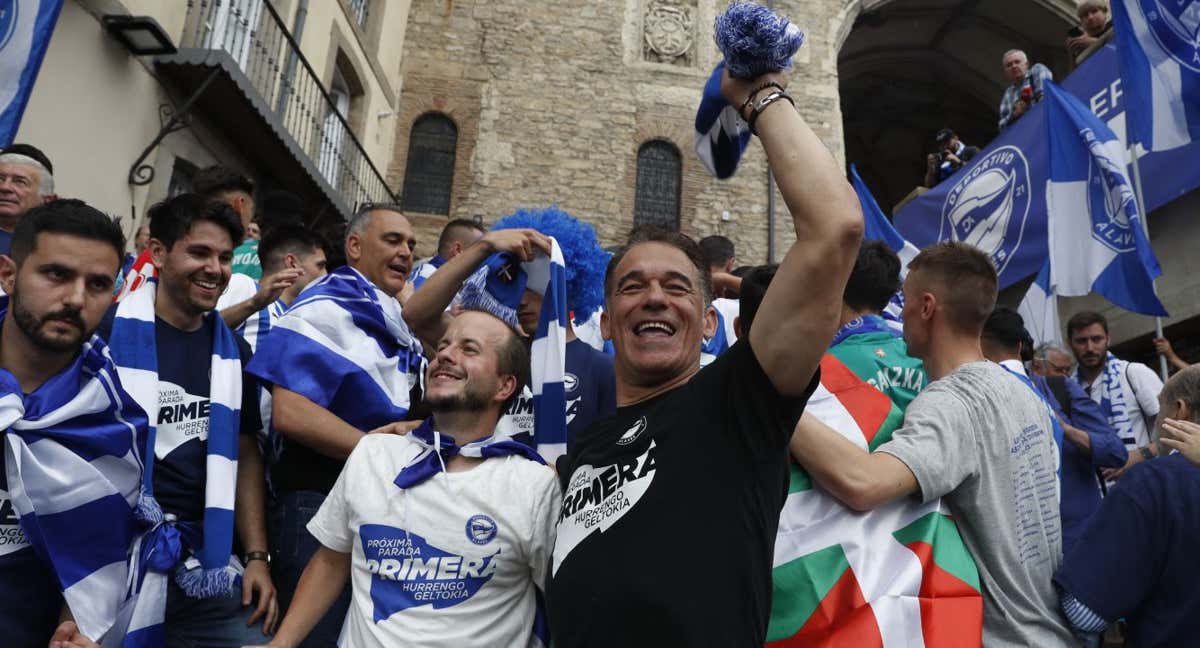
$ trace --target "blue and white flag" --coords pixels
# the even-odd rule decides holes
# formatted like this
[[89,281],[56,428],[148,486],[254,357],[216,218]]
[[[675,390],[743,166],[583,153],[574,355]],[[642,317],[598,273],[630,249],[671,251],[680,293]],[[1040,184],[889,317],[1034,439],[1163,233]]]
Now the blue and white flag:
[[[242,365],[235,335],[214,311],[205,315],[213,320],[213,344],[210,368],[210,401],[208,433],[206,444],[205,503],[202,529],[181,528],[180,532],[190,553],[176,570],[175,581],[189,597],[201,599],[228,595],[240,584],[241,564],[233,555],[234,509],[239,442],[240,410],[242,399]],[[110,337],[110,349],[123,385],[145,412],[159,413],[159,384],[155,308],[157,280],[152,278],[118,304]],[[148,451],[142,487],[152,493],[153,456]],[[147,448],[154,450],[157,420],[150,420]]]
[[[519,330],[517,311],[525,290],[531,290],[543,296],[542,306],[531,350],[531,385],[534,415],[533,443],[549,464],[566,452],[567,427],[566,420],[566,401],[564,385],[567,314],[566,277],[562,251],[557,241],[551,237],[552,249],[550,256],[539,253],[533,261],[519,263],[508,253],[494,253],[464,284],[456,300],[463,308],[483,310],[498,317]],[[512,435],[515,430],[508,429],[502,433]]]
[[1148,151],[1170,150],[1200,139],[1200,3],[1193,0],[1114,0],[1112,10],[1120,74],[1127,103],[1128,137],[1130,143],[1140,143]]
[[410,408],[410,391],[419,384],[424,363],[421,346],[401,317],[400,306],[396,299],[380,290],[356,270],[343,266],[310,285],[275,324],[268,337],[261,341],[246,370],[271,385],[277,385],[301,395],[364,432],[405,419]]
[[[920,250],[898,232],[879,206],[869,189],[862,180],[853,162],[850,166],[850,180],[859,198],[864,220],[864,240],[881,240],[900,257],[901,264],[900,277],[902,281],[907,275],[908,265]],[[894,332],[902,332],[901,314],[904,304],[902,291],[897,291],[885,308],[883,315]]]
[[425,281],[435,273],[447,261],[438,254],[412,268],[411,279],[414,291],[420,289]]
[[[50,565],[79,628],[89,638],[129,639],[127,646],[142,645],[126,634],[130,614],[144,583],[139,577],[141,553],[137,548],[147,521],[140,513],[152,505],[142,487],[143,461],[149,435],[146,414],[122,388],[117,371],[102,340],[94,335],[71,364],[25,397],[13,374],[0,369],[0,428],[5,431],[5,457],[9,487],[22,530],[38,554]],[[7,298],[0,298],[0,320],[7,305]],[[140,636],[162,631],[144,628]]]
[[16,134],[61,9],[64,0],[8,0],[0,3],[0,147],[11,145]]
[[717,64],[705,85],[695,120],[695,151],[709,173],[720,179],[726,179],[734,174],[741,157],[751,138],[748,126],[738,113],[737,108],[726,101],[721,92],[721,79],[725,64],[723,60]]
[[1152,281],[1162,273],[1141,225],[1133,189],[1126,171],[1127,153],[1113,132],[1076,98],[1051,82],[1046,83],[1046,132],[1049,152],[1049,178],[1046,189],[1049,230],[1050,288],[1060,296],[1077,296],[1095,292],[1124,309],[1148,315],[1166,316],[1167,312],[1155,294]]
[[1063,349],[1062,330],[1058,310],[1057,295],[1050,285],[1050,264],[1048,260],[1030,286],[1018,308],[1018,312],[1021,316],[1030,335],[1037,346],[1048,344]]

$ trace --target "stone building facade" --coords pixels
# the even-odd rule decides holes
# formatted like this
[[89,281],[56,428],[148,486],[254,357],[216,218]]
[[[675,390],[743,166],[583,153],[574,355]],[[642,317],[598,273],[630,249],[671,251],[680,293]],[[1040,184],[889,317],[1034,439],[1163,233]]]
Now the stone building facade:
[[[414,123],[431,112],[447,116],[457,128],[452,186],[447,214],[413,214],[423,241],[432,241],[448,217],[481,218],[486,224],[519,208],[554,204],[594,224],[605,246],[620,242],[635,222],[639,151],[649,142],[667,142],[651,148],[678,157],[678,226],[693,237],[720,233],[735,241],[740,259],[758,264],[768,256],[766,159],[757,143],[751,145],[736,176],[723,182],[710,177],[694,153],[694,116],[702,87],[720,56],[712,40],[712,23],[724,0],[571,0],[538,3],[512,0],[413,0],[408,19],[402,67],[403,82],[393,158],[386,173],[391,186],[404,187]],[[794,17],[808,36],[790,80],[802,114],[835,155],[841,157],[842,135],[836,68],[838,29],[846,16],[842,1],[774,2],[776,10]],[[787,248],[791,227],[782,200],[776,200],[776,256]]]

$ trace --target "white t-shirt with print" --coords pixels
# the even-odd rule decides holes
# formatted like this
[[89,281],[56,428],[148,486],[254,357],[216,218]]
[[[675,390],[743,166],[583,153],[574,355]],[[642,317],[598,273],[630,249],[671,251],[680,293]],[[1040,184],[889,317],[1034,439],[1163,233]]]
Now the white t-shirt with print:
[[527,646],[531,636],[535,613],[535,586],[544,587],[562,495],[555,475],[549,467],[517,456],[491,458],[464,472],[440,473],[405,491],[393,484],[397,475],[422,449],[403,435],[377,434],[364,437],[356,446],[328,497],[307,528],[328,549],[351,554],[352,601],[339,640],[339,646]]

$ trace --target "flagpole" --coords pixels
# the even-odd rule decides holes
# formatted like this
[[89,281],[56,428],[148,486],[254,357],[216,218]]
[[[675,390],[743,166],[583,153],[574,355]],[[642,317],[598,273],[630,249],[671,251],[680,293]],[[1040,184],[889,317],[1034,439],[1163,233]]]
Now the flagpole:
[[[1142,182],[1138,162],[1138,145],[1135,143],[1130,150],[1134,180],[1135,197],[1138,204],[1138,211],[1141,216],[1141,226],[1149,244],[1148,214],[1144,208],[1145,202],[1143,197]],[[1161,379],[1166,382],[1169,376],[1168,362],[1164,354],[1158,353]],[[1161,316],[1155,316],[1155,330],[1157,339],[1164,336]],[[1155,296],[1158,297],[1157,284],[1157,279],[1153,278],[1151,283]],[[1126,110],[1126,125],[1128,133],[1128,114]]]

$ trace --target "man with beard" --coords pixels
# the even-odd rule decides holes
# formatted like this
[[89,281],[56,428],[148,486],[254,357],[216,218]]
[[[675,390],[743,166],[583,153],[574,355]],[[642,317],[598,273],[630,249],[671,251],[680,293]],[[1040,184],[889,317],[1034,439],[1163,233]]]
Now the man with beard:
[[464,311],[451,321],[426,372],[425,400],[433,416],[407,435],[372,434],[358,442],[319,511],[306,526],[322,544],[303,573],[297,592],[272,646],[295,647],[332,604],[349,577],[354,597],[337,644],[347,646],[527,646],[534,631],[538,593],[544,582],[554,535],[554,520],[562,499],[553,473],[528,446],[493,435],[505,404],[521,392],[529,364],[528,352],[516,333],[497,317],[478,311]]
[[717,332],[708,267],[696,242],[676,232],[641,230],[607,264],[602,331],[613,344],[618,409],[579,434],[559,468],[565,500],[558,520],[548,617],[556,646],[763,646],[770,609],[772,555],[780,511],[787,493],[788,440],[807,399],[818,384],[817,368],[837,326],[842,294],[863,235],[860,205],[840,166],[794,108],[778,73],[750,80],[731,79],[726,70],[721,93],[754,126],[791,214],[796,240],[786,254],[747,334],[705,369],[700,368],[701,339]]
[[[82,381],[82,376],[66,375],[67,371],[81,372],[77,361],[82,347],[99,324],[111,301],[111,292],[125,242],[120,227],[110,218],[77,200],[56,200],[29,210],[16,225],[11,256],[0,257],[0,286],[9,295],[0,325],[0,369],[15,380],[27,401],[46,397],[42,386],[54,381]],[[0,463],[0,628],[4,628],[4,644],[14,646],[45,646],[64,604],[52,566],[39,557],[18,523],[20,515],[9,495],[9,480],[5,463]]]
[[[274,627],[278,612],[268,564],[263,463],[256,439],[261,429],[257,381],[243,371],[252,354],[246,342],[232,333],[214,308],[231,275],[230,262],[235,244],[243,234],[237,214],[229,207],[194,194],[181,194],[151,207],[149,252],[159,275],[115,305],[102,328],[127,389],[151,416],[154,431],[153,490],[165,513],[173,516],[186,550],[168,588],[166,608],[167,642],[223,645],[257,642]],[[235,586],[229,571],[243,569],[241,588]],[[235,531],[240,551],[233,557]]]
[[[271,386],[273,432],[283,436],[283,448],[270,476],[277,498],[271,517],[271,544],[276,552],[272,566],[285,612],[305,567],[320,545],[305,527],[332,488],[347,458],[367,432],[392,426],[409,417],[411,392],[417,388],[422,364],[421,345],[405,326],[396,296],[404,289],[412,267],[415,242],[412,226],[397,205],[370,205],[363,208],[347,224],[344,253],[349,263],[310,285],[271,328],[270,336],[260,342],[249,371]],[[350,602],[350,587],[338,588],[342,594],[308,636],[305,646],[323,647],[335,644]]]
[[1157,374],[1145,364],[1120,360],[1108,350],[1110,339],[1106,317],[1096,312],[1082,311],[1071,317],[1066,325],[1068,341],[1077,361],[1077,367],[1073,377],[1100,407],[1111,427],[1115,430],[1127,449],[1128,459],[1124,467],[1103,469],[1104,478],[1114,481],[1139,462],[1151,459],[1158,455],[1157,444],[1149,437],[1159,410],[1158,396],[1164,385]]

